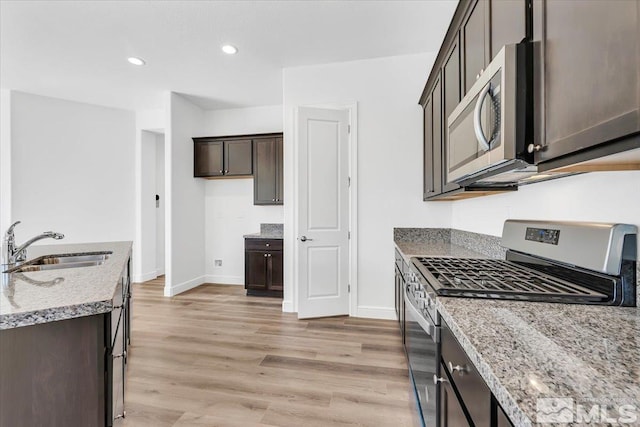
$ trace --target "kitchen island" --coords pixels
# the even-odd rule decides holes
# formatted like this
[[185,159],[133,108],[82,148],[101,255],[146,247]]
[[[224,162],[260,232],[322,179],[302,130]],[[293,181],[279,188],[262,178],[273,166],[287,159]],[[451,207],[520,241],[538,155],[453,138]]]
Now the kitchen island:
[[62,425],[109,426],[124,417],[124,384],[127,349],[130,339],[130,268],[131,242],[107,242],[99,243],[38,246],[29,249],[29,259],[52,254],[64,255],[108,252],[108,256],[96,265],[73,268],[58,268],[48,265],[46,270],[18,272],[3,275],[2,292],[0,299],[0,393],[3,397],[0,426],[33,425]]
[[[514,426],[542,426],[566,416],[563,425],[574,426],[587,424],[639,425],[640,419],[640,309],[636,307],[596,306],[587,305],[445,297],[437,297],[436,308],[442,322],[443,335],[446,327],[473,366],[469,367],[454,365],[454,369],[467,372],[476,371],[490,391],[491,398],[495,400]],[[487,236],[486,245],[482,241],[482,236],[456,230],[426,229],[422,232],[397,232],[394,239],[396,250],[408,265],[411,257],[502,258],[494,236]]]

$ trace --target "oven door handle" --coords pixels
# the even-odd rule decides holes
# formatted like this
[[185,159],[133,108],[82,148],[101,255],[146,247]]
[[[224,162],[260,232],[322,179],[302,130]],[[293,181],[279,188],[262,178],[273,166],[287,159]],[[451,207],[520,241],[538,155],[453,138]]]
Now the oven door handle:
[[478,99],[475,106],[473,118],[474,130],[478,142],[481,146],[485,153],[491,149],[490,142],[486,138],[482,127],[481,116],[483,104],[485,99],[487,95],[491,96],[490,92],[491,88],[491,83],[488,83],[479,94]]
[[[432,338],[434,342],[438,342],[437,330],[435,324],[428,321],[422,313],[420,313],[406,293],[406,290],[404,297],[405,302],[405,306],[411,313],[411,317],[415,319],[415,320],[426,333]],[[405,323],[407,319],[407,316],[405,316]]]

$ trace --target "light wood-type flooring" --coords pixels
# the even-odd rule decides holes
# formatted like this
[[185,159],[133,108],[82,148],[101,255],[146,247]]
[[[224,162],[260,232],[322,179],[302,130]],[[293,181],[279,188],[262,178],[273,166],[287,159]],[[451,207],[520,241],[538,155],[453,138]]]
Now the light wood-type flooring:
[[406,362],[396,321],[341,317],[298,321],[296,314],[282,313],[280,299],[245,296],[243,286],[204,285],[172,298],[163,298],[163,279],[133,285],[132,334],[125,399],[126,407],[125,426],[296,426],[414,426],[414,421]]

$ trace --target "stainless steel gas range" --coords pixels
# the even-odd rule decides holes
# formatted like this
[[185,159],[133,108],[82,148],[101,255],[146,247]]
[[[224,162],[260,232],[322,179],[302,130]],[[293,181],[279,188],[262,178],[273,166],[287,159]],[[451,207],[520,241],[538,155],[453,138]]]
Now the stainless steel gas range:
[[440,377],[440,321],[436,306],[437,297],[455,297],[501,299],[522,301],[620,306],[636,306],[637,227],[632,225],[592,223],[509,220],[503,225],[502,244],[507,250],[505,260],[491,259],[429,257],[412,258],[404,295],[405,313],[405,344],[414,385],[424,425],[428,427],[439,425],[438,411],[440,396],[438,384]]

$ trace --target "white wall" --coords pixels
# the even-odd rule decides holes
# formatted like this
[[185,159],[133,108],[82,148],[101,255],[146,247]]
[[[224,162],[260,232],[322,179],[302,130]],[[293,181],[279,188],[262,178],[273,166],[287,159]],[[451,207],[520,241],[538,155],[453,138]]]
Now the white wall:
[[451,202],[427,203],[422,202],[422,112],[418,100],[436,54],[421,54],[287,69],[284,70],[285,192],[288,196],[285,206],[285,311],[296,310],[296,275],[294,207],[290,197],[294,192],[294,166],[296,151],[294,136],[294,111],[297,106],[357,102],[358,110],[358,272],[357,311],[354,315],[392,318],[394,314],[393,263],[393,228],[415,226],[450,227]]
[[[243,235],[260,231],[260,223],[283,223],[283,206],[253,206],[253,178],[246,179],[211,180],[206,183],[206,196],[205,205],[206,219],[205,224],[206,246],[206,267],[207,281],[211,283],[218,283],[244,285],[244,242]],[[221,259],[223,263],[222,267],[214,267],[214,259]]]
[[23,221],[16,231],[18,242],[46,230],[62,231],[67,237],[59,243],[134,240],[134,163],[135,117],[133,112],[16,92],[11,92],[12,201],[11,218]]
[[271,105],[258,107],[230,109],[205,111],[202,124],[198,135],[193,136],[224,136],[261,133],[282,132],[283,128],[283,114],[282,105]]
[[[258,232],[260,223],[283,223],[285,209],[281,206],[253,206],[253,179],[222,179],[205,181],[205,255],[207,282],[244,285],[244,244],[243,235]],[[282,132],[283,126],[282,105],[237,109],[206,111],[199,134],[201,136],[219,136]],[[214,259],[222,259],[222,267],[214,267]]]
[[193,178],[193,143],[192,138],[198,131],[203,121],[203,110],[176,93],[167,93],[167,127],[165,137],[166,156],[165,161],[166,221],[169,225],[166,230],[165,241],[168,262],[165,266],[166,276],[164,292],[166,296],[171,296],[197,286],[205,281],[204,207],[205,193],[204,180]]
[[0,232],[4,232],[9,226],[11,222],[11,91],[4,89],[0,89]]
[[508,218],[521,219],[567,220],[578,221],[617,222],[634,224],[640,226],[640,171],[626,171],[624,172],[596,172],[520,187],[518,192],[454,202],[452,209],[452,227],[465,230],[497,236],[501,236],[503,222]]

